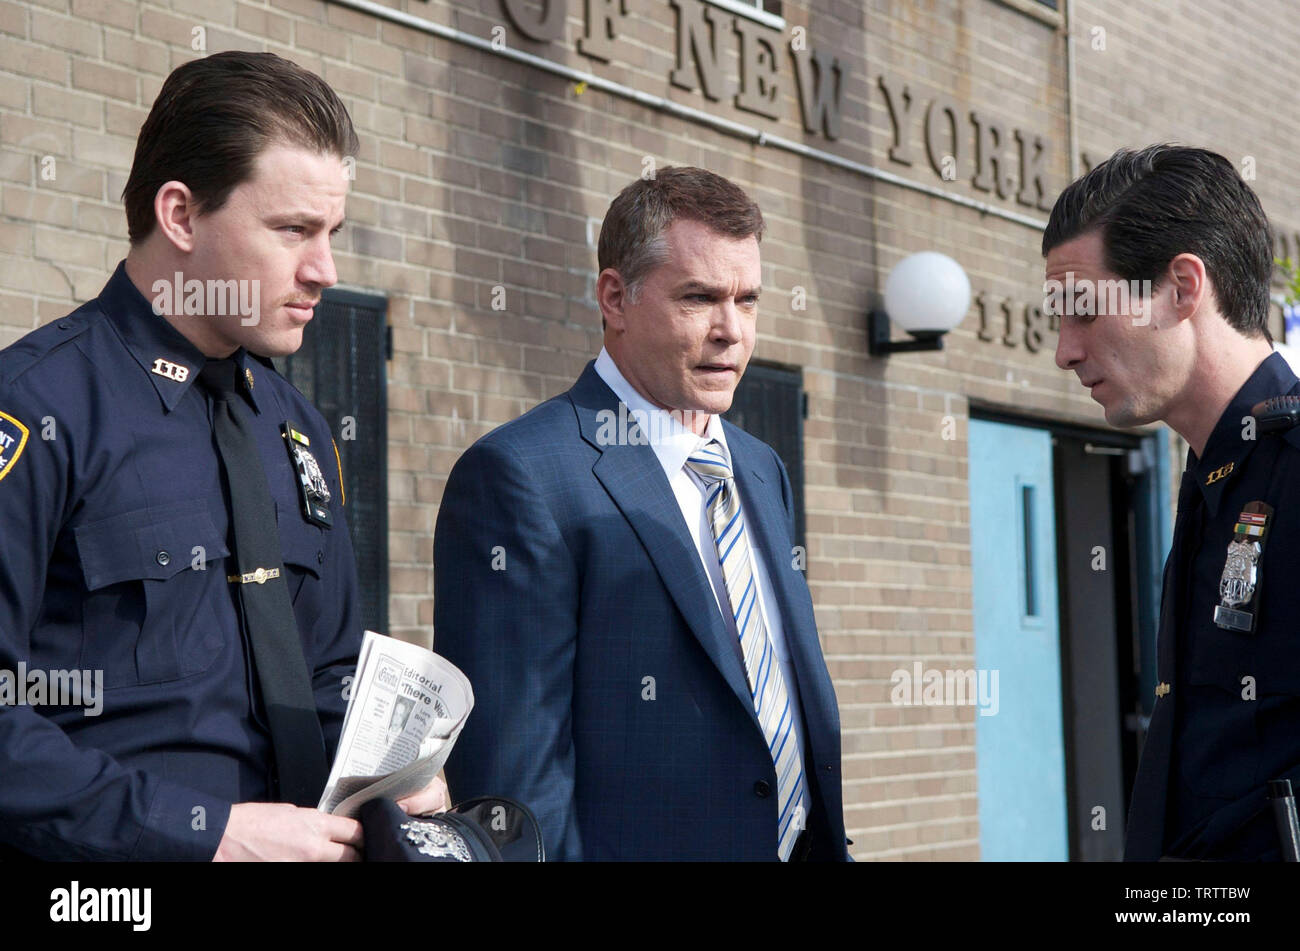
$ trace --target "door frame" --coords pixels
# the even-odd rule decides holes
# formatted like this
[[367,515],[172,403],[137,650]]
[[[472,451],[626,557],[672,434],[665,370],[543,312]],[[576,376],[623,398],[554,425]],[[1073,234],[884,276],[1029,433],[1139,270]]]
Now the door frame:
[[[1079,858],[1078,828],[1077,749],[1073,738],[1076,703],[1070,647],[1076,636],[1069,619],[1070,593],[1062,557],[1066,524],[1061,496],[1065,480],[1061,473],[1062,460],[1056,449],[1059,437],[1084,441],[1100,448],[1135,453],[1143,464],[1124,500],[1114,498],[1117,477],[1112,466],[1112,527],[1119,548],[1120,516],[1135,518],[1131,531],[1124,531],[1127,550],[1123,559],[1112,559],[1113,566],[1126,565],[1131,579],[1129,604],[1116,603],[1116,610],[1128,609],[1129,641],[1133,648],[1132,671],[1120,660],[1121,748],[1120,753],[1125,809],[1152,705],[1146,681],[1154,682],[1155,637],[1158,624],[1162,571],[1171,536],[1168,500],[1169,473],[1168,428],[1127,431],[1099,428],[1009,409],[1002,405],[973,399],[968,401],[968,418],[1048,431],[1052,438],[1057,558],[1058,626],[1066,784],[1070,860]],[[1107,817],[1108,824],[1127,816]],[[1134,744],[1128,741],[1129,732],[1134,733]]]

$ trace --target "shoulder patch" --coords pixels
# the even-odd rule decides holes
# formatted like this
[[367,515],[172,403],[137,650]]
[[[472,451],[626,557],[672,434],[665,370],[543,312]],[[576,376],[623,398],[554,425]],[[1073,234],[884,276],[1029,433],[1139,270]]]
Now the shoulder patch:
[[4,479],[17,462],[25,446],[29,436],[29,429],[15,418],[7,413],[0,412],[0,480]]

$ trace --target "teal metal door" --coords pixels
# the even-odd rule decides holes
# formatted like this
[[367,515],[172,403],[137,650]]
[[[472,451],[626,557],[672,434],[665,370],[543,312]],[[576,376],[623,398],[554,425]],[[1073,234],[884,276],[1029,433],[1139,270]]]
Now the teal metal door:
[[969,429],[971,525],[976,675],[998,685],[996,703],[976,712],[976,744],[981,853],[983,860],[1068,860],[1069,854],[1063,724],[1051,435],[1047,431],[972,419]]

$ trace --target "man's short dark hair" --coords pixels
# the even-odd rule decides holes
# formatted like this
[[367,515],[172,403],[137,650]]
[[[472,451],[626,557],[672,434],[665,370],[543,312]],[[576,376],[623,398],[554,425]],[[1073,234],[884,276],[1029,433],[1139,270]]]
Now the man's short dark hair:
[[1257,197],[1227,158],[1208,150],[1163,144],[1137,150],[1122,149],[1067,187],[1055,203],[1041,243],[1044,256],[1060,244],[1100,228],[1106,268],[1125,280],[1149,281],[1157,288],[1171,260],[1180,253],[1193,253],[1203,260],[1219,307],[1227,322],[1243,335],[1271,338],[1267,326],[1273,260],[1271,229]]
[[738,185],[715,173],[698,167],[667,166],[657,170],[652,178],[641,178],[626,186],[611,203],[603,221],[598,243],[598,271],[612,268],[620,273],[630,299],[634,301],[644,278],[663,262],[667,249],[662,233],[677,219],[701,221],[719,234],[738,239],[753,236],[760,241],[765,227],[760,208]]
[[184,183],[193,194],[198,211],[209,214],[222,208],[234,188],[251,177],[258,155],[272,142],[344,157],[356,155],[359,145],[348,111],[333,90],[317,75],[272,53],[234,51],[220,53],[186,63],[170,73],[139,133],[132,169],[123,192],[130,241],[135,244],[150,235],[155,225],[154,201],[160,186],[173,179]]

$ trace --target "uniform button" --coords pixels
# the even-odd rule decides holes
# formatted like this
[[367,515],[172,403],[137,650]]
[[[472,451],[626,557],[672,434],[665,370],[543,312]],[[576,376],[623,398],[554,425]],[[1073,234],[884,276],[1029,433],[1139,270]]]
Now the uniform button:
[[770,794],[771,789],[769,784],[766,781],[760,780],[754,783],[753,789],[756,796],[760,798],[767,798]]
[[60,321],[57,325],[58,329],[63,330],[67,330],[71,329],[72,325],[70,322],[65,320],[66,321]]
[[323,551],[318,551],[317,556],[318,564],[323,564],[324,558]]
[[156,561],[158,565],[166,567],[170,563],[171,557],[167,551],[163,550],[156,553]]

